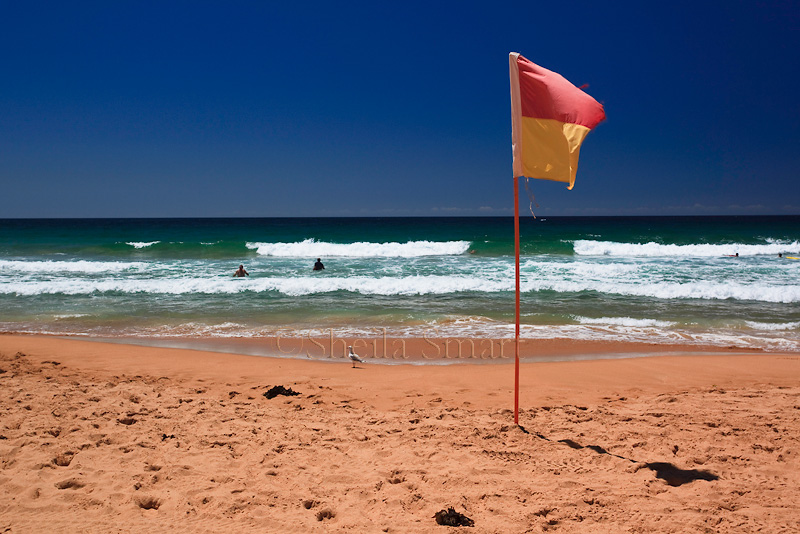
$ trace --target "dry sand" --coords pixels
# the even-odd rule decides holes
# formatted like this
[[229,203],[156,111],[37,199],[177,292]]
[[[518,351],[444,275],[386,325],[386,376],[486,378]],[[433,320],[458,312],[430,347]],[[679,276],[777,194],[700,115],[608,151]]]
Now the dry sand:
[[[472,532],[799,532],[800,523],[800,355],[714,354],[523,364],[521,370],[520,425],[513,425],[513,363],[435,366],[363,364],[354,369],[346,361],[316,362],[22,336],[0,336],[0,533],[47,532]],[[434,513],[449,508],[474,520],[474,527],[438,526]],[[267,398],[264,394],[277,384],[300,394]]]

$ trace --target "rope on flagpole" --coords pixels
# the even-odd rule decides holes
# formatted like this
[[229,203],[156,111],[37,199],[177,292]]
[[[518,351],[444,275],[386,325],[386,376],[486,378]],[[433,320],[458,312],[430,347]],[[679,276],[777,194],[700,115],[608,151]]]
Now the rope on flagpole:
[[538,208],[539,206],[535,200],[535,196],[529,187],[529,183],[530,179],[526,176],[524,184],[525,188],[529,201],[529,208],[530,212],[534,219],[537,219],[532,209],[534,205]]

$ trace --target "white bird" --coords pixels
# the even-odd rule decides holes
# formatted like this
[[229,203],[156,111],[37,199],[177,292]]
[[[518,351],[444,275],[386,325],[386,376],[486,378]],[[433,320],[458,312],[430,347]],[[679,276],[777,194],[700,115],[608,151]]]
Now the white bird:
[[353,362],[353,366],[355,369],[355,363],[357,362],[364,363],[364,360],[356,354],[354,352],[352,346],[348,346],[349,352],[349,356],[350,360]]

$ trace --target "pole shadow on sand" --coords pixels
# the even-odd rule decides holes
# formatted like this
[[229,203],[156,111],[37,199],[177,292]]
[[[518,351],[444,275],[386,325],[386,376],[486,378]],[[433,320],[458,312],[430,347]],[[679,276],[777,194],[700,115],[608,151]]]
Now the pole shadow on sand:
[[[698,480],[702,480],[711,481],[718,480],[718,476],[708,471],[692,469],[690,470],[682,469],[669,462],[654,462],[642,463],[626,457],[611,453],[599,446],[595,445],[584,446],[570,439],[562,439],[557,441],[563,443],[573,449],[587,449],[595,451],[597,453],[616,457],[630,462],[636,464],[642,464],[642,466],[655,472],[656,477],[665,481],[668,485],[676,487]],[[519,424],[519,428],[525,433],[546,441],[554,441],[539,433],[531,433]]]

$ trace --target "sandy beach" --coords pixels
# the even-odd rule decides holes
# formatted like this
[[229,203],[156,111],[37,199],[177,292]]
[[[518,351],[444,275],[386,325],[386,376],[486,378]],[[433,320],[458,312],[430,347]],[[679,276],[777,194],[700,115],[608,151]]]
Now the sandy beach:
[[[354,369],[347,360],[308,361],[42,337],[2,335],[0,349],[0,532],[598,532],[797,532],[800,513],[800,355],[704,351],[694,348],[682,354],[630,358],[638,347],[605,345],[607,359],[526,363],[521,366],[520,427],[513,424],[513,360],[452,365],[400,365],[360,364]],[[433,515],[450,508],[475,526],[440,526]],[[597,348],[562,344],[549,350],[580,354]]]

